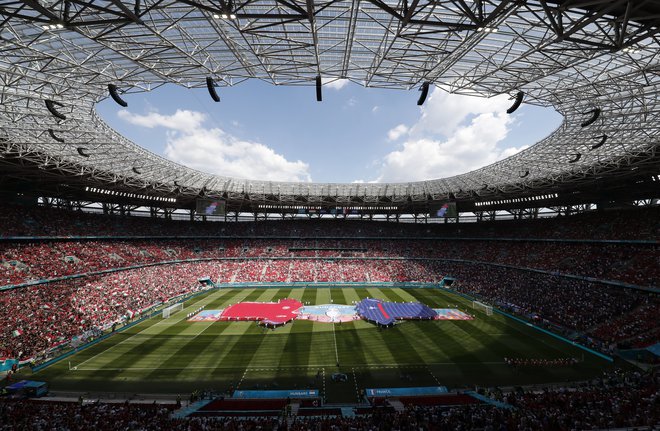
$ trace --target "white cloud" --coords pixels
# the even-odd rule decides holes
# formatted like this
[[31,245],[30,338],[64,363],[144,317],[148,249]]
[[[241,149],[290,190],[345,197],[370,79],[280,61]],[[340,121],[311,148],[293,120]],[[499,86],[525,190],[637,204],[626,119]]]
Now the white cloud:
[[402,136],[406,134],[409,130],[407,126],[403,124],[399,124],[399,125],[392,129],[388,131],[388,138],[390,141],[394,141],[398,139]]
[[207,116],[200,112],[177,110],[173,115],[164,115],[154,112],[144,115],[134,114],[126,110],[119,111],[119,117],[132,124],[150,128],[160,127],[167,128],[165,156],[174,161],[196,169],[225,176],[276,181],[311,181],[308,164],[301,161],[290,161],[267,146],[259,143],[242,140],[218,128],[208,128],[203,126]]
[[514,154],[527,147],[512,147],[502,148],[497,145],[507,136],[513,120],[505,111],[511,102],[506,95],[488,99],[451,94],[435,89],[423,108],[419,120],[409,128],[404,125],[397,126],[387,134],[391,141],[397,134],[397,130],[401,131],[407,128],[408,138],[398,149],[387,154],[382,161],[378,181],[388,182],[413,181],[441,178],[464,173],[484,166]]
[[507,95],[501,95],[489,99],[448,93],[436,88],[432,93],[423,108],[421,116],[417,123],[411,127],[411,135],[440,135],[448,137],[462,124],[472,116],[488,113],[504,113],[511,103]]
[[186,110],[178,110],[172,115],[163,115],[156,112],[151,112],[145,115],[134,114],[126,110],[120,110],[117,115],[122,119],[132,124],[148,128],[163,127],[179,131],[185,131],[199,128],[205,119],[204,113]]
[[344,87],[350,82],[348,79],[326,78],[322,78],[322,83],[324,87],[327,87],[334,90],[340,90]]

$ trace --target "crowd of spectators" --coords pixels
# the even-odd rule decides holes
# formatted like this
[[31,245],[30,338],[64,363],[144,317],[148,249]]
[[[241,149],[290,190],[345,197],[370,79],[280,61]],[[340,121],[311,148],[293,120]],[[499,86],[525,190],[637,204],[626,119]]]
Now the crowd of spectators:
[[632,312],[624,314],[613,320],[605,323],[596,328],[593,332],[593,336],[608,343],[617,343],[626,340],[623,344],[627,347],[644,347],[655,342],[660,341],[660,325],[658,322],[658,316],[660,309],[660,296],[656,295],[643,295],[638,306]]
[[453,263],[445,265],[445,270],[460,280],[455,289],[479,298],[500,308],[508,310],[555,329],[567,329],[567,335],[579,336],[581,340],[606,350],[612,350],[620,341],[633,340],[637,346],[653,344],[660,341],[658,329],[657,313],[660,296],[652,292],[608,286],[584,280],[563,277],[508,268],[483,265]]
[[116,323],[123,323],[147,309],[180,295],[193,292],[202,288],[197,279],[202,276],[218,277],[214,267],[203,263],[188,263],[177,265],[169,265],[167,269],[156,267],[147,267],[113,273],[108,275],[91,277],[27,287],[0,292],[0,309],[4,310],[0,315],[0,357],[30,358],[86,332]]
[[380,260],[366,261],[357,259],[335,260],[279,260],[261,259],[255,260],[209,261],[151,266],[9,290],[0,292],[0,306],[5,312],[0,317],[0,356],[27,358],[95,328],[106,327],[114,322],[122,322],[146,309],[174,297],[200,289],[199,277],[208,277],[219,283],[244,282],[422,282],[439,283],[446,273],[458,279],[457,290],[545,325],[587,335],[603,349],[619,342],[648,345],[658,341],[657,321],[658,295],[645,291],[608,286],[588,281],[491,265],[425,260]]
[[88,404],[29,401],[0,401],[0,431],[19,429],[41,431],[54,429],[81,430],[97,429],[158,430],[163,429],[193,431],[220,430],[319,431],[418,431],[471,430],[493,430],[522,431],[531,430],[554,431],[608,429],[630,427],[647,427],[654,430],[660,423],[660,379],[658,374],[614,371],[588,383],[543,390],[526,390],[519,388],[508,393],[497,389],[487,390],[487,396],[510,405],[510,409],[485,404],[454,406],[431,406],[407,405],[403,411],[381,408],[353,417],[331,416],[313,417],[296,417],[292,422],[284,418],[192,418],[174,419],[169,417],[174,405],[104,404]]
[[279,418],[204,418],[174,419],[170,417],[174,404],[87,403],[83,405],[74,402],[0,401],[0,415],[4,420],[0,422],[0,431],[29,430],[38,431],[61,430],[73,431],[104,430],[156,431],[169,430],[201,431],[222,430],[232,431],[273,430],[279,427]]
[[299,237],[419,237],[437,236],[456,237],[600,239],[660,240],[660,207],[637,208],[614,210],[592,211],[574,215],[524,220],[504,220],[474,223],[398,223],[352,219],[326,219],[280,220],[252,222],[193,222],[182,220],[169,220],[135,216],[119,216],[34,206],[4,205],[0,214],[1,236],[115,236],[128,235],[163,236],[180,235]]
[[[214,239],[151,240],[0,242],[0,285],[11,285],[75,274],[176,260],[240,258],[276,259],[281,258],[352,259],[352,265],[368,268],[378,263],[358,260],[368,258],[458,259],[507,265],[623,282],[642,286],[657,287],[660,279],[660,246],[620,244],[564,243],[516,241],[417,240],[371,240],[345,238],[341,240],[309,240],[305,246],[301,240],[237,239]],[[331,272],[314,273],[315,280],[330,280],[338,274],[327,264],[323,269]],[[285,269],[273,267],[284,281],[288,277]],[[364,279],[336,279],[336,281],[364,281]],[[375,273],[374,280],[380,279]]]
[[459,279],[458,290],[483,299],[487,302],[502,308],[511,309],[517,313],[536,319],[582,331],[588,330],[633,310],[647,293],[630,289],[604,286],[592,282],[506,268],[483,265],[455,264],[450,267],[451,273]]

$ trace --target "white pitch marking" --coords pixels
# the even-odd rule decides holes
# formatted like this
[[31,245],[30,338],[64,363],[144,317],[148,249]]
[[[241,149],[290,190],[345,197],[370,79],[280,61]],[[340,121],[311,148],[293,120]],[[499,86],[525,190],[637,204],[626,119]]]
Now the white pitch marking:
[[[166,326],[171,326],[176,323],[180,322],[187,318],[184,312],[187,309],[193,306],[193,304],[199,304],[195,302],[181,310],[181,318],[173,323],[165,319],[162,320],[153,325],[147,327],[129,337],[122,341],[100,352],[77,365],[76,369],[81,370],[80,366],[90,361],[98,356],[107,352],[120,345],[125,343],[130,340],[132,340],[135,336],[139,335],[146,330],[156,326],[160,325],[165,322],[169,324]],[[218,298],[213,295],[208,295],[214,298],[213,299],[205,298],[201,301],[209,300],[204,304],[206,305]],[[100,371],[104,369],[113,370],[108,368],[99,368]],[[121,369],[113,369],[116,370],[123,370]],[[219,292],[225,292],[224,290]],[[151,366],[150,369],[154,369]],[[223,294],[219,297],[224,296]],[[155,316],[151,318],[158,317]],[[125,369],[130,369],[129,367]],[[88,370],[87,368],[83,370]]]

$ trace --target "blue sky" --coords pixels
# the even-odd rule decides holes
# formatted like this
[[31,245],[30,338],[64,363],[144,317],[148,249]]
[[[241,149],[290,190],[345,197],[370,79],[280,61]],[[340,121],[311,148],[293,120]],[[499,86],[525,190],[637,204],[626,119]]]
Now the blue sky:
[[511,103],[507,95],[489,99],[452,95],[434,87],[422,108],[416,105],[419,92],[366,88],[344,81],[327,82],[323,88],[323,103],[316,102],[314,87],[287,87],[251,80],[230,88],[217,88],[222,102],[214,103],[204,88],[190,90],[172,85],[164,86],[151,92],[123,95],[129,108],[122,108],[109,99],[99,103],[98,112],[109,124],[131,140],[156,153],[194,168],[217,174],[245,178],[268,180],[330,182],[410,181],[447,177],[489,164],[540,140],[561,124],[561,116],[551,109],[524,105],[512,116],[504,112]]

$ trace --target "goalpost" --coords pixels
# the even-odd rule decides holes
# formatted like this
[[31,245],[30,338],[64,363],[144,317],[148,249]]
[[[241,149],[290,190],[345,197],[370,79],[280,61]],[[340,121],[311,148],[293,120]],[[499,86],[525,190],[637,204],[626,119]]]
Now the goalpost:
[[493,307],[484,303],[477,301],[473,301],[472,304],[472,308],[474,309],[478,309],[485,312],[486,315],[491,316],[493,313]]
[[162,317],[165,318],[169,318],[170,316],[178,311],[181,311],[183,308],[183,303],[178,303],[171,306],[167,307],[162,310]]

